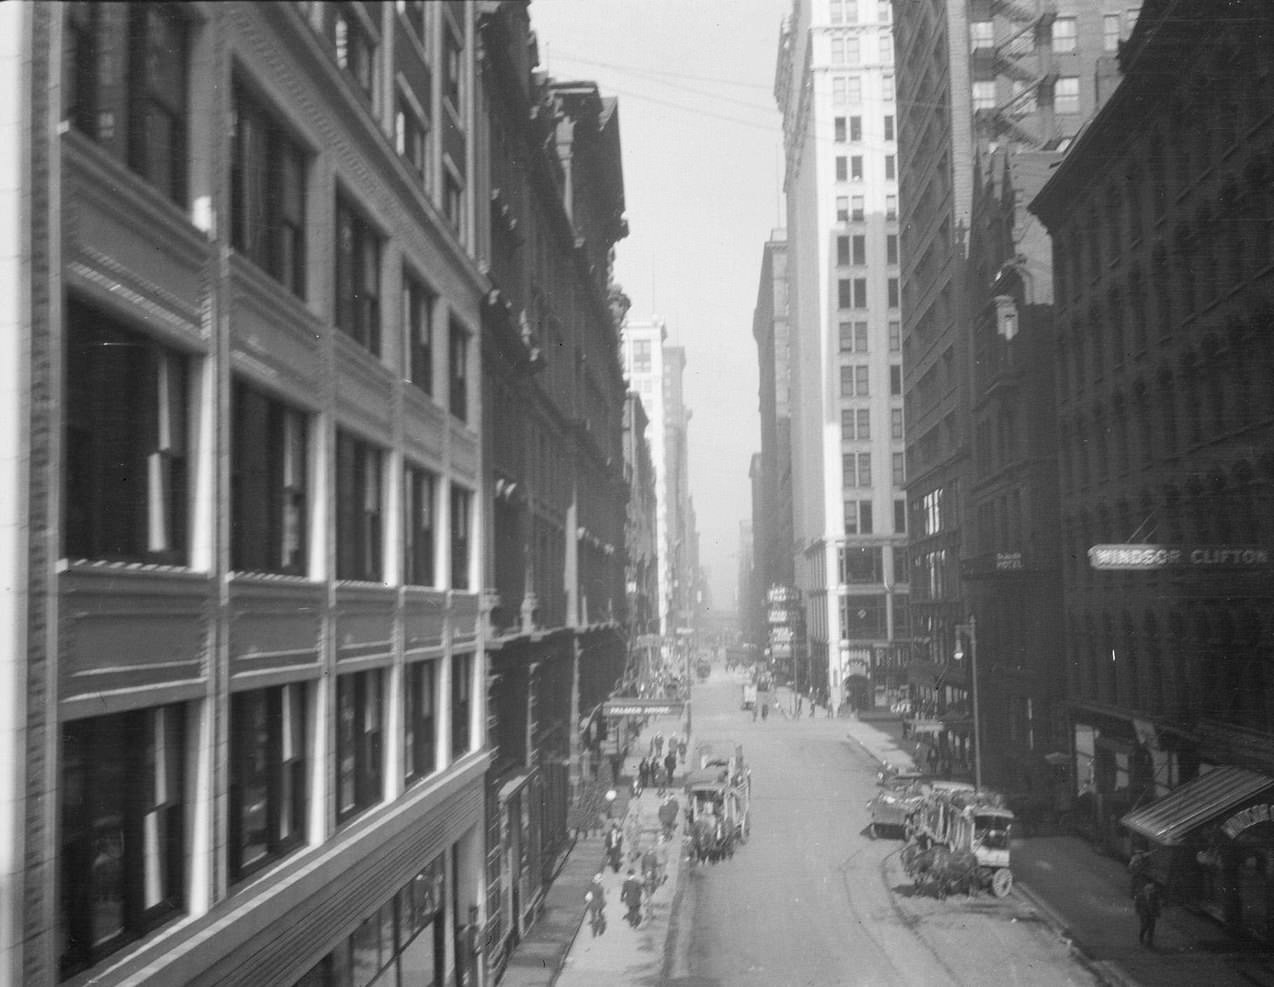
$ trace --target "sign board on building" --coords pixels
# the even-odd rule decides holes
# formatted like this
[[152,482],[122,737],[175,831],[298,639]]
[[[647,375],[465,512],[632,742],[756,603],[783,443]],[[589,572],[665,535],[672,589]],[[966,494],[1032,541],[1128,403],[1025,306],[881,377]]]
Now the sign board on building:
[[605,701],[603,705],[603,714],[607,716],[619,716],[642,715],[658,716],[671,715],[680,716],[684,709],[684,703],[637,698],[619,698]]
[[1256,546],[1187,546],[1127,543],[1093,545],[1088,551],[1090,567],[1101,570],[1150,570],[1170,568],[1183,569],[1256,569],[1269,567],[1270,554],[1268,549]]

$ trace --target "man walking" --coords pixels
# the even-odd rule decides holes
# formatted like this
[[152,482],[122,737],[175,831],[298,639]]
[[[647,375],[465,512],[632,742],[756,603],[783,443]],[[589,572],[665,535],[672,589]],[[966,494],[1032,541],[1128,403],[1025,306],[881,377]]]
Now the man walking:
[[603,875],[599,872],[593,878],[585,894],[586,909],[593,937],[601,936],[606,931],[605,906],[605,894],[602,879]]
[[625,918],[634,929],[640,925],[643,887],[634,870],[630,868],[621,890],[621,900],[627,907]]
[[672,788],[674,783],[674,777],[677,764],[677,753],[671,749],[665,757],[664,762],[666,773],[666,784],[668,788]]
[[1150,948],[1154,948],[1154,936],[1156,923],[1162,908],[1159,887],[1154,881],[1149,881],[1142,886],[1135,900],[1135,907],[1139,920],[1139,943]]

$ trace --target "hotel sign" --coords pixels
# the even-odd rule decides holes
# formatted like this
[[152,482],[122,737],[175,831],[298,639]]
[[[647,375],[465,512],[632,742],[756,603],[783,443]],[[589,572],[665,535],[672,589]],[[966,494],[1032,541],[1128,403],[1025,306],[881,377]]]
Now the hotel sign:
[[684,709],[684,703],[659,700],[650,700],[638,698],[623,698],[605,701],[603,705],[603,715],[612,716],[647,715],[654,716],[681,715]]
[[1102,570],[1209,569],[1253,569],[1268,568],[1270,564],[1270,552],[1266,548],[1254,546],[1184,546],[1145,544],[1105,544],[1092,546],[1087,552],[1091,568]]

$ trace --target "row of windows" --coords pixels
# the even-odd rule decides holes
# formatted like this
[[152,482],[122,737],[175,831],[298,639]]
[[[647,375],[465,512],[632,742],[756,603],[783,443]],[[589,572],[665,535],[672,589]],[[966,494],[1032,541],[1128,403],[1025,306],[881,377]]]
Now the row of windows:
[[[861,116],[853,115],[848,117],[838,116],[833,117],[834,139],[836,143],[857,142],[863,142],[863,121]],[[892,142],[895,138],[895,124],[893,115],[886,115],[883,119],[883,137],[886,142]],[[885,99],[893,99],[892,91]]]
[[[864,182],[864,158],[861,154],[848,156],[838,155],[835,159],[835,178],[837,182]],[[884,169],[884,176],[887,181],[895,181],[897,176],[896,165],[896,156],[892,154],[886,154],[883,159]]]
[[[853,67],[862,65],[872,60],[869,53],[864,59],[863,38],[850,34],[834,34],[830,39],[830,57],[832,66],[837,67],[849,66]],[[883,33],[877,36],[876,54],[878,62],[885,65],[892,65],[894,60],[894,44],[892,34]],[[861,83],[859,76],[839,77],[847,78],[851,85]],[[838,80],[834,77],[833,82],[834,92]],[[857,98],[850,102],[859,102]]]
[[[873,503],[870,499],[846,499],[843,504],[843,515],[844,535],[866,535],[874,533]],[[893,505],[893,529],[896,534],[906,534],[906,508],[904,500],[894,500]],[[905,579],[906,569],[896,570],[896,578]]]
[[[838,324],[838,350],[842,353],[867,353],[869,349],[869,324],[865,321],[843,321]],[[889,320],[887,332],[887,343],[889,352],[899,352],[901,348],[901,321]]]
[[[1081,112],[1079,76],[1061,75],[1054,79],[1048,89],[1018,80],[1013,82],[1010,98],[1005,108],[1016,116],[1028,115],[1036,111],[1036,94],[1042,92],[1051,94],[1051,104],[1055,115],[1074,115]],[[993,80],[978,80],[971,84],[972,106],[974,110],[994,110],[998,103],[997,81]]]
[[[72,4],[67,8],[66,115],[72,124],[179,205],[186,206],[190,151],[188,145],[191,26],[176,4]],[[313,297],[307,282],[308,240],[315,232],[306,210],[313,156],[296,137],[283,114],[270,107],[247,78],[237,71],[233,82],[229,156],[230,240],[232,247],[301,300]],[[331,309],[335,325],[379,357],[386,318],[383,302],[385,237],[348,192],[338,189],[335,199]],[[360,89],[369,95],[377,77],[372,70],[375,49],[356,5],[328,3],[319,15],[336,60]],[[432,347],[428,293],[419,277],[405,271],[403,319],[408,350],[404,362],[414,384],[432,393],[430,351]],[[396,139],[400,154],[418,169],[423,167],[426,126],[400,98]],[[451,411],[463,418],[466,410],[455,389],[462,388],[465,344],[453,355]],[[462,197],[452,177],[445,210],[457,223]],[[423,25],[423,13],[406,4],[402,8],[408,23]],[[452,326],[453,343],[466,342]]]
[[[1102,29],[1103,51],[1110,53],[1117,52],[1120,41],[1128,36],[1135,25],[1139,11],[1137,7],[1130,7],[1124,12],[1107,13],[1102,15]],[[1068,54],[1078,51],[1078,22],[1075,16],[1059,16],[1053,19],[1051,27],[1050,46],[1054,54]],[[974,20],[969,23],[970,47],[974,52],[995,47],[995,23],[989,20]],[[1007,53],[1012,57],[1020,57],[1034,50],[1035,44],[1033,32],[1017,32],[1013,37],[1011,47]]]
[[[837,282],[837,308],[842,309],[865,309],[869,307],[868,303],[867,278],[839,278]],[[889,308],[897,308],[899,304],[899,278],[891,277],[887,279],[887,304]]]
[[[851,24],[861,23],[860,0],[829,0],[829,20],[832,25]],[[889,23],[892,19],[891,0],[874,0],[874,13],[877,20],[881,23]],[[870,10],[873,0],[862,0]]]
[[[867,264],[866,236],[861,233],[851,235],[840,235],[836,237],[837,257],[837,266],[862,266]],[[891,265],[898,264],[898,238],[896,234],[886,234],[886,262]],[[861,210],[861,203],[857,204]]]
[[[179,704],[69,722],[62,727],[59,930],[61,973],[65,977],[89,967],[183,911],[190,849],[186,839],[188,769],[194,757],[193,708]],[[314,751],[310,722],[315,716],[315,690],[305,683],[296,683],[232,695],[229,728],[227,868],[234,884],[307,844],[306,823],[315,794],[309,787]],[[336,823],[345,823],[385,799],[388,756],[387,672],[376,670],[336,676],[335,769],[329,781],[336,795]],[[392,743],[401,749],[404,788],[440,770],[438,667],[435,661],[409,663],[403,677],[402,728]],[[467,754],[474,740],[470,722],[473,655],[451,657],[451,758]]]
[[[860,222],[866,219],[865,197],[860,194],[850,196],[837,196],[835,202],[837,223]],[[897,220],[898,198],[896,194],[886,194],[885,219],[889,221]]]
[[[66,437],[64,550],[66,558],[190,565],[192,500],[190,451],[200,399],[201,362],[133,330],[73,298],[68,303],[66,362]],[[315,574],[310,552],[315,505],[313,451],[320,435],[311,414],[282,402],[241,379],[234,380],[231,429],[231,567],[236,570],[303,576]],[[336,579],[389,581],[383,539],[387,529],[385,484],[392,460],[389,451],[337,429],[335,463],[336,513],[333,533],[337,550]],[[419,464],[403,462],[402,579],[406,584],[435,586],[435,499],[450,495],[451,587],[469,588],[473,493],[456,485],[440,492],[440,478]]]

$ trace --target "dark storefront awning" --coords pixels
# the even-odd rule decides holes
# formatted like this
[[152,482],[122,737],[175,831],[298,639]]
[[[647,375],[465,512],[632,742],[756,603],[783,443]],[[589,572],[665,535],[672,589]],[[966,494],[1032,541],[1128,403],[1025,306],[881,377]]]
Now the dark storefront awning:
[[1210,772],[1182,785],[1151,805],[1125,815],[1121,821],[1124,826],[1158,844],[1168,846],[1180,844],[1190,832],[1221,815],[1245,800],[1266,789],[1274,788],[1274,778],[1238,767],[1223,767]]

